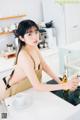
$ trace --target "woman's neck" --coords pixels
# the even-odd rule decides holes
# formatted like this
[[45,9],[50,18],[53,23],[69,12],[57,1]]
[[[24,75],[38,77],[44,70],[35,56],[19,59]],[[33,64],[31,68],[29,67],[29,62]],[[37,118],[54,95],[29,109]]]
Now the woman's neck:
[[36,46],[26,45],[25,48],[26,50],[31,51],[32,51],[38,47]]

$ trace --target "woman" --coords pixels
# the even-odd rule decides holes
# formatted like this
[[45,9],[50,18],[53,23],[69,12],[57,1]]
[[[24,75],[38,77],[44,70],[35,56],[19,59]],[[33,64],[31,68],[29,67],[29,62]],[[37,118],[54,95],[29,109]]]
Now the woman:
[[[51,69],[46,63],[42,56],[41,55],[39,50],[37,46],[37,45],[39,41],[39,29],[35,22],[31,20],[24,20],[19,23],[18,28],[16,31],[16,35],[18,38],[19,44],[19,48],[17,56],[16,65],[15,69],[13,73],[8,82],[8,84],[6,79],[9,79],[7,78],[3,78],[2,82],[1,80],[1,85],[0,92],[1,90],[0,96],[1,94],[0,98],[1,99],[5,97],[9,96],[26,89],[32,87],[37,90],[44,91],[49,91],[64,90],[71,89],[69,90],[74,90],[76,89],[78,85],[77,78],[75,77],[71,80],[66,83],[62,83],[60,80],[54,73]],[[43,70],[54,80],[59,84],[45,84],[41,83],[42,74],[42,70]],[[4,94],[3,96],[2,94],[3,92]]]

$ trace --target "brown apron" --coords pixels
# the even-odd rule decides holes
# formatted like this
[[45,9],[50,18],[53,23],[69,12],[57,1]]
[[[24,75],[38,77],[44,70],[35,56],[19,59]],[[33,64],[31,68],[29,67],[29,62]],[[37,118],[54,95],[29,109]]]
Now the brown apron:
[[[30,80],[28,80],[27,76],[26,79],[22,80],[18,83],[12,86],[8,89],[5,91],[5,97],[11,96],[23,91],[32,87],[31,82],[30,84]],[[40,64],[40,69],[36,70],[35,72],[39,81],[41,82],[42,74],[42,66]]]
[[[23,91],[32,87],[32,86],[29,80],[27,78],[14,85],[10,88],[11,90],[11,96],[19,92]],[[36,73],[38,80],[41,82],[42,73],[41,75],[42,71],[41,69],[39,70],[37,70]]]

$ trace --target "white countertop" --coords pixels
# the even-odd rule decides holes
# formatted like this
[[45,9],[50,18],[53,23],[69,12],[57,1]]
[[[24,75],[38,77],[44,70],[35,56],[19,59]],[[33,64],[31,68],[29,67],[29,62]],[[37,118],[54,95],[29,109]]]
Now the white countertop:
[[19,120],[17,119],[22,120],[74,120],[70,118],[75,115],[77,112],[77,117],[79,117],[79,119],[73,119],[76,120],[80,120],[80,114],[79,116],[80,110],[80,105],[76,106],[76,107],[67,102],[55,95],[49,92],[43,92],[35,91],[32,87],[31,89],[24,91],[26,95],[27,93],[30,94],[32,97],[32,103],[30,107],[29,105],[28,109],[26,105],[26,108],[22,110],[17,110],[13,108],[15,107],[12,107],[12,103],[14,102],[12,102],[15,98],[15,96],[13,96],[9,98],[8,98],[5,100],[7,105],[11,105],[9,106],[8,107],[8,119],[6,120]]
[[3,72],[7,70],[12,68],[14,66],[15,58],[9,58],[9,59],[1,57],[0,60],[0,72]]

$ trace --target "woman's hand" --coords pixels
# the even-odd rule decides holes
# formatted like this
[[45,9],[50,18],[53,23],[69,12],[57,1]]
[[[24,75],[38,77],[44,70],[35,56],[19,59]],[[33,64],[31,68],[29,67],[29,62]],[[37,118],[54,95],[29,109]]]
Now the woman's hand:
[[68,89],[71,91],[75,91],[77,88],[79,84],[77,76],[73,76],[71,80],[67,81],[65,84],[65,90],[69,90]]

